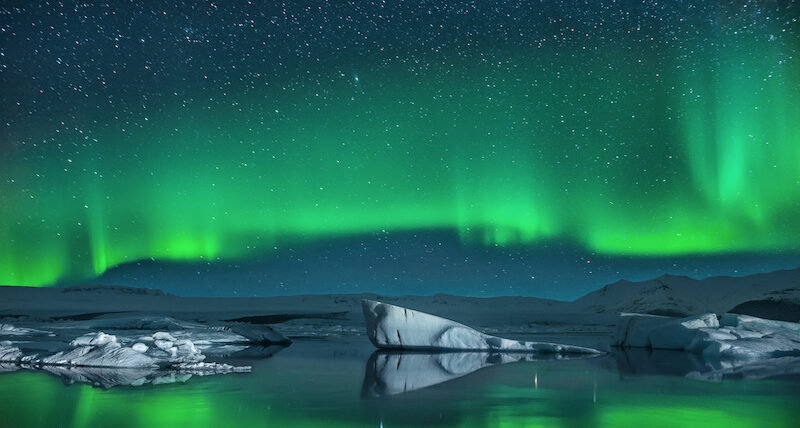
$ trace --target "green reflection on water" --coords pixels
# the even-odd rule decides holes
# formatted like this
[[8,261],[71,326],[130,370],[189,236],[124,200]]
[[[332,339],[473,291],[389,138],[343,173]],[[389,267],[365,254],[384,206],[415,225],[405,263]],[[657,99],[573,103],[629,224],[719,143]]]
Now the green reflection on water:
[[798,419],[797,404],[800,392],[795,381],[739,381],[708,382],[668,376],[632,376],[609,369],[602,358],[591,361],[564,361],[521,363],[483,369],[462,378],[410,393],[380,398],[362,398],[360,394],[365,358],[322,352],[315,356],[287,352],[268,360],[256,362],[252,374],[193,377],[183,384],[115,388],[104,390],[81,384],[65,386],[61,380],[43,373],[21,372],[0,376],[0,413],[3,426],[145,427],[166,426],[377,427],[498,427],[645,426],[652,427],[699,426],[708,427],[793,426]]

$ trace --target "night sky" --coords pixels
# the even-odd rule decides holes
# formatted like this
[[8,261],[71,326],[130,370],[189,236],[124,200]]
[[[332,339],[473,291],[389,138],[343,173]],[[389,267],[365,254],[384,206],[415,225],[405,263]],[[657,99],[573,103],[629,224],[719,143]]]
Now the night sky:
[[[158,287],[185,294],[288,294],[337,291],[408,293],[521,294],[566,298],[621,277],[643,278],[666,272],[700,275],[745,273],[800,265],[800,6],[791,1],[683,1],[285,2],[120,2],[50,2],[4,1],[0,7],[0,284],[37,286],[97,280]],[[166,270],[172,272],[167,284],[156,280]]]

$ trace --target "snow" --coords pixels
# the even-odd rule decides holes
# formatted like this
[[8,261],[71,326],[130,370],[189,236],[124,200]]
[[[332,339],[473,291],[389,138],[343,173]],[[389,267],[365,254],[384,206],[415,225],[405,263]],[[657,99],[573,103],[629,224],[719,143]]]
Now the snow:
[[[440,294],[429,296],[379,296],[369,293],[357,294],[307,295],[254,298],[217,297],[213,298],[173,296],[158,291],[123,287],[89,286],[64,288],[0,287],[0,316],[24,320],[26,327],[50,331],[50,323],[30,325],[29,320],[50,320],[52,324],[74,327],[78,335],[88,331],[103,331],[113,334],[120,330],[170,331],[176,338],[190,339],[198,346],[201,339],[211,342],[260,341],[248,332],[224,329],[235,325],[230,320],[263,316],[275,318],[286,317],[285,321],[267,325],[243,324],[248,328],[269,331],[271,325],[284,334],[327,336],[356,335],[363,332],[361,299],[378,300],[435,314],[498,335],[513,333],[566,333],[580,331],[611,333],[620,311],[675,316],[687,316],[696,314],[734,312],[754,315],[769,314],[766,318],[800,321],[800,269],[738,277],[715,277],[702,280],[670,275],[640,282],[621,281],[591,293],[571,303],[530,297],[471,297]],[[261,336],[275,343],[289,343],[287,338],[272,338],[270,333]],[[739,310],[731,309],[748,302],[753,303]],[[18,327],[22,321],[11,321]],[[175,333],[188,332],[183,337]],[[91,318],[69,318],[78,316]]]
[[748,314],[757,316],[766,315],[771,319],[781,319],[800,322],[800,268],[792,270],[781,270],[773,272],[739,277],[721,276],[699,280],[684,276],[666,275],[646,281],[634,282],[622,280],[590,293],[571,303],[569,311],[579,313],[613,314],[628,312],[681,317],[705,313],[721,313],[732,312],[739,313],[758,312]]
[[158,342],[158,341],[167,342],[172,342],[176,341],[175,337],[170,334],[171,333],[165,332],[157,332],[152,335],[153,339]]
[[19,361],[23,356],[23,354],[19,348],[15,346],[9,341],[0,341],[0,362],[9,363],[14,363]]
[[527,342],[511,340],[488,335],[456,322],[426,313],[389,304],[366,299],[361,301],[366,323],[367,334],[371,342],[378,348],[420,350],[488,350],[510,352],[569,353],[599,353],[601,352],[590,348],[543,342]]
[[657,349],[675,349],[695,353],[711,359],[746,359],[769,358],[800,354],[800,324],[780,321],[767,320],[745,315],[724,314],[719,320],[715,314],[704,314],[681,318],[661,317],[630,314],[621,318],[614,340],[615,345],[625,347],[647,347]]
[[103,345],[117,342],[116,336],[106,334],[101,332],[96,334],[89,334],[83,335],[70,342],[70,345],[74,347],[82,346]]
[[[734,377],[752,371],[743,363],[780,360],[779,356],[797,354],[797,324],[777,322],[743,315],[725,314],[718,318],[711,313],[723,313],[741,302],[757,301],[766,314],[780,311],[782,319],[800,320],[797,302],[798,270],[736,278],[713,278],[701,281],[671,275],[640,283],[618,282],[572,303],[525,297],[500,297],[480,298],[439,294],[432,296],[378,296],[371,294],[282,296],[270,298],[190,298],[168,295],[157,291],[115,287],[35,288],[0,286],[0,371],[30,369],[67,373],[100,385],[157,383],[186,380],[189,369],[200,374],[224,372],[226,366],[208,362],[220,358],[264,358],[284,348],[267,344],[289,344],[287,336],[335,336],[364,335],[364,314],[367,318],[369,339],[378,347],[405,350],[477,352],[490,355],[545,356],[565,357],[567,352],[597,352],[590,349],[552,343],[522,342],[494,337],[545,332],[571,334],[576,332],[611,333],[618,323],[623,333],[615,335],[622,346],[687,350],[681,355],[701,362],[687,371],[712,377],[719,373]],[[619,324],[619,311],[643,311],[651,314],[706,313],[683,318],[649,315],[626,315]],[[460,374],[474,363],[465,361],[461,369],[453,368],[454,357],[440,356],[434,363]],[[65,364],[113,364],[113,368],[46,364],[43,359],[56,357]],[[384,357],[411,367],[413,359]],[[385,302],[366,307],[362,299]],[[149,366],[119,369],[133,362]],[[720,360],[738,358],[736,365]],[[614,353],[637,351],[623,347]]]
[[119,343],[116,336],[99,332],[81,336],[70,342],[72,349],[59,352],[55,354],[41,359],[41,364],[90,367],[153,367],[157,365],[158,359],[144,354],[129,347],[124,346]]
[[21,369],[42,370],[61,377],[70,382],[84,382],[107,388],[120,385],[142,385],[147,383],[158,384],[185,381],[193,375],[203,375],[240,372],[250,372],[250,366],[237,367],[227,364],[203,361],[207,357],[200,352],[189,339],[175,339],[169,332],[155,332],[151,338],[157,346],[150,347],[138,341],[130,347],[123,345],[117,336],[99,332],[82,335],[69,342],[70,348],[40,359],[36,354],[27,354],[9,341],[0,341],[0,361],[3,371],[13,371]]
[[0,336],[22,336],[45,335],[52,335],[52,333],[47,331],[39,330],[31,328],[20,327],[5,323],[0,323]]
[[[189,367],[194,370],[213,370],[218,368],[227,370],[226,366],[219,366],[214,363],[202,363],[205,357],[189,339],[175,339],[169,332],[157,332],[153,334],[154,346],[150,347],[140,342],[130,347],[122,345],[115,336],[100,332],[83,335],[70,342],[71,349],[43,358],[39,362],[46,365],[55,365],[89,367],[114,367],[135,368],[168,366],[181,367]],[[181,366],[186,364],[196,364],[193,366]]]

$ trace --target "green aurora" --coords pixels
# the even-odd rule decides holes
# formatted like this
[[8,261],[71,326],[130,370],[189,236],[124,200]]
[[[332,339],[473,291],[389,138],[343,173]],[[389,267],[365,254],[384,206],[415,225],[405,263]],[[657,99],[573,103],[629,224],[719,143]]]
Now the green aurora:
[[[432,51],[396,44],[374,57],[331,55],[281,72],[257,74],[226,70],[228,80],[201,66],[174,67],[162,53],[158,79],[132,71],[104,74],[48,108],[30,107],[39,97],[18,104],[17,97],[45,89],[50,82],[33,81],[31,88],[9,88],[23,80],[13,68],[2,71],[4,118],[0,150],[0,285],[49,285],[63,280],[91,278],[120,263],[150,258],[170,260],[233,260],[258,258],[292,243],[387,231],[442,229],[457,231],[465,245],[534,245],[544,239],[568,240],[596,253],[638,256],[800,251],[800,78],[798,25],[785,10],[749,26],[753,16],[722,10],[715,20],[667,18],[663,28],[649,21],[639,33],[612,24],[580,23],[567,32],[556,20],[532,26],[541,39],[520,35],[518,41],[478,35],[456,49]],[[21,37],[4,39],[5,50],[22,49]],[[71,91],[65,84],[50,91]],[[127,65],[137,64],[137,52]]]

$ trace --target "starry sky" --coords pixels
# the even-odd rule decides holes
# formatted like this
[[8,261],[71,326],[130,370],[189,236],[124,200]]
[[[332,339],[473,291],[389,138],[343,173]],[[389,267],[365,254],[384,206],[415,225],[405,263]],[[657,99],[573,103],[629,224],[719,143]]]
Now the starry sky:
[[[191,295],[202,282],[204,292],[259,294],[361,291],[403,293],[522,294],[567,298],[622,276],[644,277],[668,271],[702,276],[800,266],[800,6],[791,1],[472,1],[149,2],[121,1],[2,2],[0,15],[0,284],[41,286],[108,278],[132,285],[162,286],[153,271],[173,271],[167,289]],[[245,266],[242,281],[224,281]],[[218,273],[198,280],[200,270]],[[585,267],[603,259],[603,269]]]

